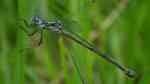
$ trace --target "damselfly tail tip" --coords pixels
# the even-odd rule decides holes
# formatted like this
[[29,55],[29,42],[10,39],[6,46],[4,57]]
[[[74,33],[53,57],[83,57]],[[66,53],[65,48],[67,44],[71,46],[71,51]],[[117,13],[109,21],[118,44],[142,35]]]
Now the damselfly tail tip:
[[128,69],[128,71],[126,73],[127,76],[131,78],[136,78],[137,74],[134,70],[130,69]]

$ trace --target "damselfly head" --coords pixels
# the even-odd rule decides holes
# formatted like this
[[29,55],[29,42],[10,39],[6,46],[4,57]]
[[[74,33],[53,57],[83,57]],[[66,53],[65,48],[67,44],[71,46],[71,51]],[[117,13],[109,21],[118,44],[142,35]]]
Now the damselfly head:
[[47,22],[40,17],[38,16],[33,16],[31,19],[31,24],[34,25],[39,26],[41,28],[47,27],[45,26],[49,23]]
[[42,18],[38,16],[33,16],[31,19],[31,23],[34,24],[38,25],[41,24],[42,24]]

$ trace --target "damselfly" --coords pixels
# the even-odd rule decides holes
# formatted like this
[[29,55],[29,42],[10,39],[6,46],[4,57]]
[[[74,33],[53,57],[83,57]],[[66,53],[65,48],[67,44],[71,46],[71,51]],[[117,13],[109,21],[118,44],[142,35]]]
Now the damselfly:
[[[66,37],[76,42],[82,46],[97,54],[99,56],[100,56],[115,66],[125,73],[128,77],[132,77],[132,78],[136,76],[135,70],[134,72],[132,69],[129,69],[119,63],[113,58],[107,54],[102,52],[96,47],[92,44],[87,41],[79,36],[79,35],[73,32],[69,32],[69,31],[63,29],[63,25],[61,21],[60,20],[52,21],[47,21],[38,16],[33,16],[31,20],[31,22],[29,25],[28,22],[24,20],[25,24],[28,26],[26,27],[33,27],[36,29],[33,29],[33,32],[29,34],[31,36],[38,32],[40,32],[41,35],[40,36],[39,46],[41,44],[43,36],[42,35],[43,30],[46,30],[54,32],[58,34]],[[23,30],[27,32],[29,31]]]

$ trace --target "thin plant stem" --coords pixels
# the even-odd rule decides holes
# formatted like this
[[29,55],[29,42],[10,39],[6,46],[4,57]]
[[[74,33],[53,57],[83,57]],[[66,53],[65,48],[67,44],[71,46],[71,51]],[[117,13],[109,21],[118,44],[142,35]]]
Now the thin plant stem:
[[69,49],[70,48],[66,49],[70,52],[69,56],[76,70],[79,75],[80,79],[82,83],[82,84],[86,84],[86,81],[82,75],[80,71],[79,65],[78,64],[74,57],[74,56]]

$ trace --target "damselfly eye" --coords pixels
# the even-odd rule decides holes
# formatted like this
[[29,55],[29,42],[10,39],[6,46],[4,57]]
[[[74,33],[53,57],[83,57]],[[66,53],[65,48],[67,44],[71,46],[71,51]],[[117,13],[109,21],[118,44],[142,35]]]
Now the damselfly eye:
[[42,19],[41,17],[37,16],[33,16],[31,20],[32,21],[31,24],[36,26],[40,28],[41,29],[45,28],[48,23],[48,22]]
[[38,16],[33,16],[31,20],[32,21],[32,25],[33,24],[39,25],[43,23],[42,19]]

